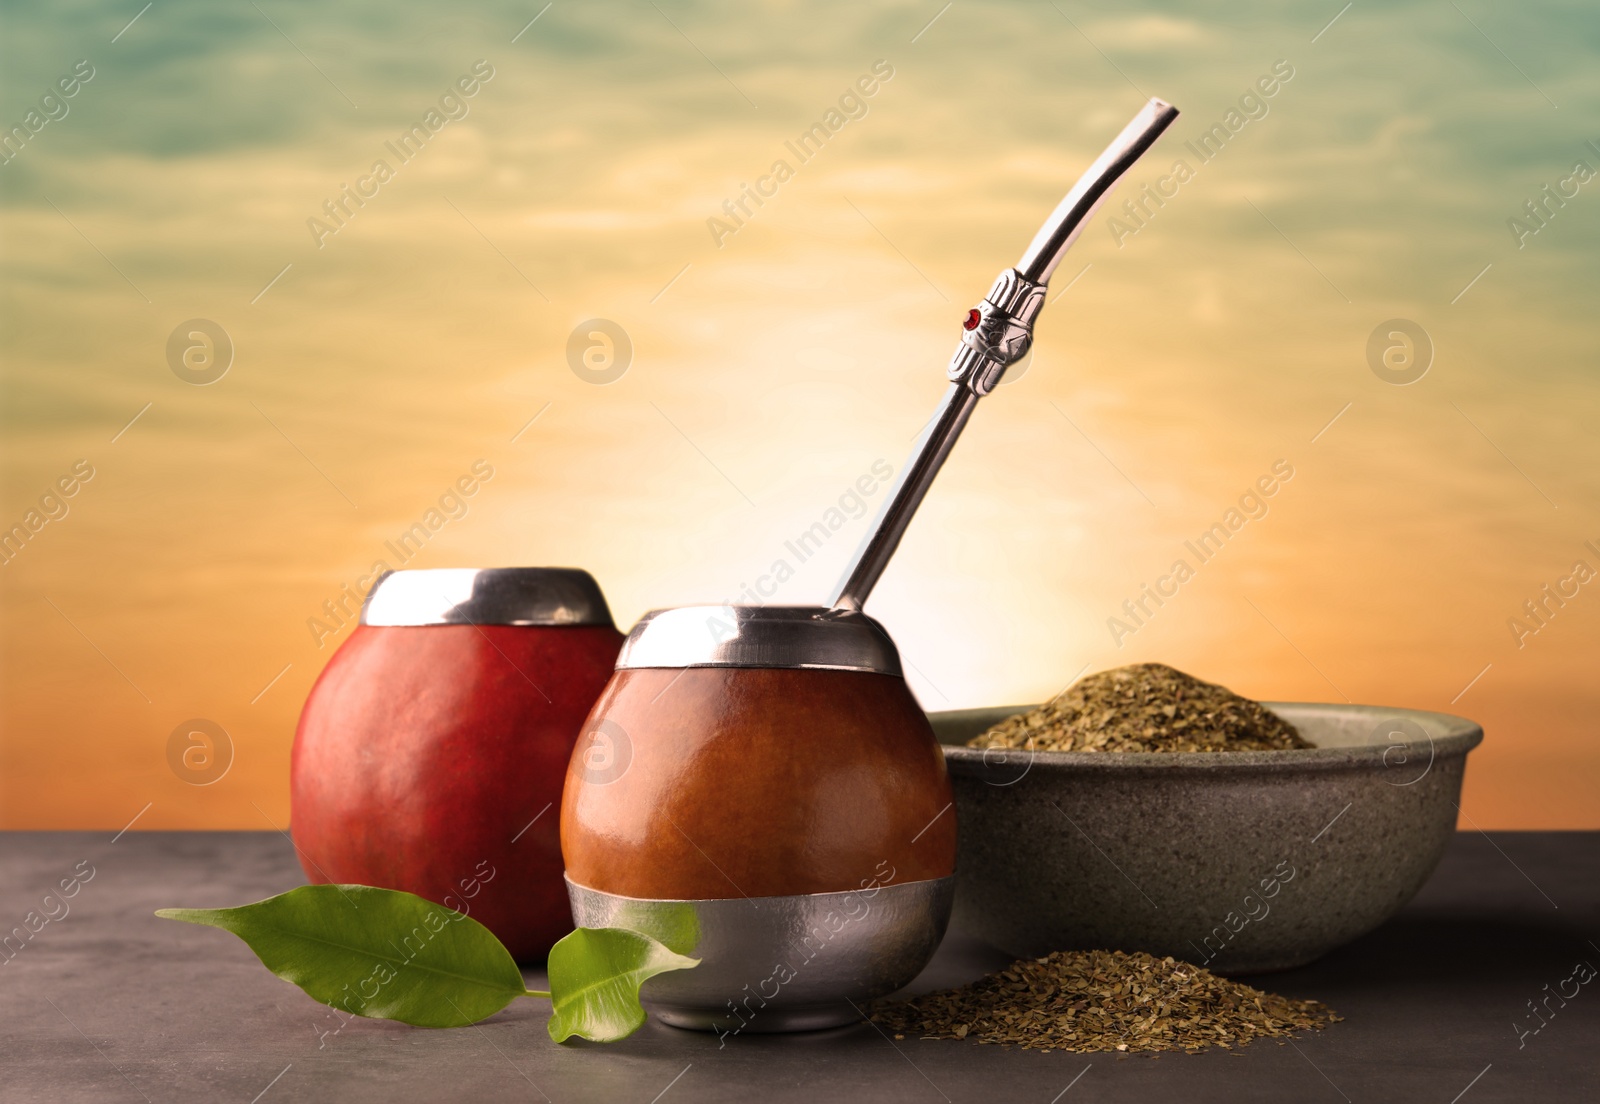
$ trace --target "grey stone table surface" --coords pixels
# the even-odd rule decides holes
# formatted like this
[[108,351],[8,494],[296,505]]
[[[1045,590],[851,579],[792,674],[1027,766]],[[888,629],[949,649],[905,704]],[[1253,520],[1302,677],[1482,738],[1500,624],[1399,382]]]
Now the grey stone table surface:
[[[232,905],[277,893],[302,882],[290,844],[275,833],[0,833],[0,929],[22,925],[31,910],[38,930],[0,953],[0,1095],[5,1102],[273,1101],[636,1101],[643,1104],[731,1101],[1035,1101],[1046,1104],[1104,1101],[1434,1101],[1445,1104],[1600,1100],[1600,984],[1586,984],[1567,1001],[1551,995],[1581,961],[1600,966],[1600,833],[1460,833],[1425,891],[1389,924],[1311,966],[1251,981],[1289,995],[1321,999],[1347,1020],[1284,1045],[1268,1039],[1235,1051],[1139,1056],[1010,1050],[968,1041],[893,1040],[867,1024],[807,1035],[718,1038],[650,1023],[622,1044],[557,1046],[548,1041],[541,1004],[525,999],[474,1028],[429,1030],[372,1020],[339,1021],[330,1011],[266,971],[244,945],[226,933],[158,920],[156,907]],[[913,990],[957,984],[1004,965],[1004,955],[952,935]],[[43,897],[76,872],[81,888],[42,925]]]

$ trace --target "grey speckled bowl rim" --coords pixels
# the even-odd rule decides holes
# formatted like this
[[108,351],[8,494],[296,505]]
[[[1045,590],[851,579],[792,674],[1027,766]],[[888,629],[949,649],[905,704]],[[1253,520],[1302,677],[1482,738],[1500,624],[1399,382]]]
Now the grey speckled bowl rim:
[[[1385,755],[1389,745],[1375,743],[1301,749],[1231,752],[1078,752],[1011,750],[1026,758],[1031,770],[1061,770],[1076,774],[1151,774],[1244,775],[1262,773],[1386,768]],[[1428,735],[1434,758],[1462,756],[1482,742],[1484,730],[1474,721],[1450,714],[1394,707],[1332,703],[1261,702],[1291,724],[1308,715],[1340,714],[1370,717],[1374,725],[1386,719],[1403,719],[1419,724]],[[996,751],[943,743],[945,759],[953,775],[1015,774],[1017,758],[996,758]],[[962,723],[988,718],[985,728],[1009,716],[1035,707],[1027,705],[930,712],[930,722]]]

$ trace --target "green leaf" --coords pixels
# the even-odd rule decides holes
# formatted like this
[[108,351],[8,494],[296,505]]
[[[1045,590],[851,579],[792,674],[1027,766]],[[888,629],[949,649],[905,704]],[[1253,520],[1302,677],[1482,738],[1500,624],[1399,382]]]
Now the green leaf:
[[224,909],[162,909],[156,916],[220,928],[240,937],[269,969],[321,1002],[351,1014],[396,1020],[421,1027],[460,1027],[494,1014],[519,996],[548,994],[529,992],[511,955],[490,931],[469,917],[409,893],[358,885],[310,885],[249,905]]
[[639,990],[644,981],[663,972],[697,966],[700,960],[676,953],[649,936],[621,928],[579,929],[562,938],[552,949],[547,962],[554,1009],[547,1028],[552,1039],[560,1044],[575,1035],[602,1043],[626,1038],[645,1022],[646,1015],[639,1001]]
[[[677,953],[647,935],[621,928],[579,929],[559,941],[548,956],[552,993],[528,991],[512,956],[492,933],[469,917],[409,893],[359,885],[304,886],[254,904],[225,909],[162,909],[157,916],[220,928],[239,936],[269,969],[319,1001],[352,1014],[429,1027],[463,1027],[495,1013],[520,996],[552,997],[553,1007],[548,1033],[559,1043],[575,1035],[602,1042],[625,1038],[646,1021],[638,996],[643,981],[663,972],[697,966],[700,961]],[[681,924],[672,926],[678,938],[692,935]]]
[[620,898],[612,914],[610,927],[619,928],[644,934],[661,943],[669,949],[683,955],[689,955],[699,943],[700,927],[694,901],[655,901]]

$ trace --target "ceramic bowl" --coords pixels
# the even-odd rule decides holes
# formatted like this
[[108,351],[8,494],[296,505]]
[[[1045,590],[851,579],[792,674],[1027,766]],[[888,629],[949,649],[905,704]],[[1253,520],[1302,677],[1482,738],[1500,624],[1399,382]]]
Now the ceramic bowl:
[[1436,867],[1455,829],[1466,754],[1483,739],[1480,725],[1447,714],[1348,704],[1262,703],[1297,728],[1312,749],[1219,753],[1104,753],[983,750],[957,746],[1027,706],[931,713],[954,782],[959,834],[954,926],[1020,958],[1069,949],[1123,949],[1170,955],[1228,975],[1301,966],[1379,926],[1413,897]]

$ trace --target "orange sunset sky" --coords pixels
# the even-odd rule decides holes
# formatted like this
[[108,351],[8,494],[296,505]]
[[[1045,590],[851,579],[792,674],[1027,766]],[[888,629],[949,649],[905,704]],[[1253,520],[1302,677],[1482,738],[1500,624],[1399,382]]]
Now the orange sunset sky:
[[[926,708],[1042,701],[1080,671],[1158,659],[1257,698],[1382,703],[1466,714],[1488,732],[1467,771],[1462,828],[1600,828],[1600,470],[1597,281],[1600,276],[1600,18],[1592,5],[1297,5],[1069,4],[553,3],[473,5],[264,3],[131,5],[6,5],[1,111],[22,132],[1,168],[3,518],[30,531],[0,567],[0,827],[137,828],[266,828],[288,824],[288,755],[301,701],[347,629],[326,611],[478,465],[477,491],[446,503],[414,566],[579,565],[595,573],[624,629],[649,607],[732,598],[784,561],[793,571],[770,601],[822,602],[883,494],[852,489],[874,469],[897,472],[938,399],[960,321],[1088,163],[1151,94],[1184,111],[1059,268],[1028,365],[982,403],[868,607],[895,636]],[[168,735],[190,717],[214,721],[233,745],[224,777],[197,787],[168,766]],[[202,386],[171,366],[168,338],[205,319],[233,353],[227,373]],[[626,335],[627,369],[599,384],[570,366],[598,318]],[[1193,574],[1135,627],[1124,609],[1184,559]],[[839,528],[803,563],[785,544],[837,508]],[[1186,546],[1237,507],[1241,524],[1203,564]],[[390,147],[432,111],[439,125],[402,160]],[[728,231],[729,208],[761,181],[770,194]],[[1121,205],[1148,185],[1168,194],[1135,218]],[[820,122],[829,136],[800,158],[790,145]]]

